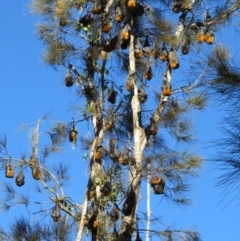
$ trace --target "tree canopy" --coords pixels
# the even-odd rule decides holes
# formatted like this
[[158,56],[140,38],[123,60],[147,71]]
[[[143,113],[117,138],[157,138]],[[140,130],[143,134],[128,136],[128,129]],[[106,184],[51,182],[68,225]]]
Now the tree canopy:
[[[16,185],[21,188],[25,183],[25,175],[29,169],[33,178],[39,183],[36,188],[39,193],[43,193],[50,203],[40,212],[52,218],[57,224],[52,229],[31,225],[24,218],[15,223],[11,235],[15,240],[18,235],[24,240],[30,240],[21,236],[22,230],[30,235],[33,229],[34,235],[40,233],[57,240],[67,240],[68,233],[60,234],[55,231],[60,229],[64,231],[71,224],[76,233],[76,241],[82,240],[83,235],[91,235],[91,240],[126,241],[133,239],[140,241],[140,234],[143,230],[147,241],[152,234],[162,240],[202,240],[197,231],[188,229],[171,229],[162,227],[158,230],[152,229],[149,201],[145,213],[138,211],[144,181],[148,185],[147,202],[152,194],[158,195],[160,200],[167,200],[173,205],[186,205],[190,203],[188,195],[189,187],[192,177],[197,177],[203,158],[189,148],[194,144],[194,131],[191,117],[193,112],[204,108],[209,94],[215,88],[220,92],[228,85],[235,85],[238,76],[228,64],[230,54],[224,46],[216,41],[217,34],[226,24],[230,24],[239,10],[240,2],[179,0],[175,1],[97,0],[93,1],[77,0],[33,0],[31,9],[42,17],[37,26],[37,33],[45,45],[44,61],[54,68],[64,70],[66,74],[64,80],[65,87],[73,88],[76,95],[76,104],[70,114],[68,124],[59,121],[49,128],[44,123],[49,119],[47,115],[40,119],[33,125],[23,126],[30,129],[31,153],[25,153],[20,157],[14,157],[8,152],[6,135],[0,138],[0,159],[7,178],[15,178]],[[68,170],[68,164],[51,161],[53,153],[60,153],[68,140],[73,148],[83,150],[85,155],[78,158],[86,161],[88,176],[83,202],[78,202],[73,195],[65,192],[65,183],[71,180]],[[9,184],[5,182],[6,199],[2,201],[6,210],[17,204],[28,205],[29,200],[26,195],[20,194]],[[77,175],[83,175],[85,170],[75,170]],[[36,240],[45,240],[43,236],[37,236]]]

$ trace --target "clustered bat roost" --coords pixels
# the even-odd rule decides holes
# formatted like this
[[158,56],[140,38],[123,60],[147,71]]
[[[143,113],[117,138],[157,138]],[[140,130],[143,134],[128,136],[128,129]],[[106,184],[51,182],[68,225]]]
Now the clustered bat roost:
[[[107,59],[115,49],[124,52],[129,47],[131,36],[134,35],[134,56],[136,63],[144,63],[144,67],[140,68],[141,74],[141,83],[137,82],[135,73],[129,73],[125,82],[125,87],[128,92],[128,96],[138,95],[138,99],[141,104],[145,103],[148,98],[146,88],[146,83],[156,77],[154,74],[154,67],[153,62],[158,61],[170,71],[180,69],[180,57],[188,54],[190,50],[191,42],[196,41],[199,43],[205,42],[211,45],[214,41],[214,34],[207,25],[207,21],[211,21],[211,17],[207,11],[205,20],[191,23],[187,26],[182,16],[192,9],[192,1],[182,0],[172,1],[172,10],[175,14],[180,13],[183,21],[183,26],[193,30],[193,35],[189,37],[189,33],[184,31],[180,38],[175,40],[175,36],[169,37],[172,39],[164,39],[158,36],[152,36],[142,31],[138,36],[134,28],[134,19],[140,17],[150,9],[146,6],[141,5],[142,1],[133,0],[119,1],[113,1],[113,4],[107,8],[103,6],[102,1],[95,0],[94,3],[88,1],[81,15],[76,24],[76,31],[84,31],[88,37],[94,34],[91,31],[91,26],[98,27],[98,31],[96,39],[90,39],[89,46],[84,53],[86,67],[81,77],[84,84],[80,83],[85,93],[90,89],[91,97],[95,102],[99,102],[99,97],[97,87],[102,86],[102,91],[107,100],[103,99],[103,106],[104,113],[99,124],[108,135],[112,137],[117,121],[113,115],[109,115],[109,109],[113,108],[117,101],[117,98],[122,92],[112,80],[111,86],[106,86],[110,83],[104,79],[103,85],[99,84],[94,85],[96,78],[94,72],[100,73],[104,78],[106,68],[101,73],[97,60],[100,56],[99,52],[104,53]],[[116,139],[111,144],[108,151],[100,145],[93,150],[93,160],[96,165],[101,164],[105,153],[113,160],[113,164],[119,163],[124,166],[128,167],[131,162],[132,157],[130,152],[125,144],[121,143],[122,148],[121,153],[118,149]],[[131,188],[127,193],[121,210],[124,216],[129,216],[132,214],[137,202],[136,194]],[[163,177],[154,176],[150,182],[155,194],[164,194],[165,180]],[[172,86],[165,73],[161,88],[162,92],[161,99],[168,99],[172,94]],[[74,71],[72,67],[69,67],[65,78],[65,85],[70,88],[75,83],[79,83],[75,77],[80,75]],[[158,121],[150,118],[150,122],[145,129],[147,139],[150,135],[155,136],[158,134]],[[99,226],[98,212],[93,212],[91,217],[86,226],[95,234]],[[101,183],[100,196],[104,198],[110,196],[112,191],[111,181],[104,180],[104,184]],[[61,0],[58,0],[56,7],[56,15],[60,17],[61,27],[65,27],[68,21],[62,16],[64,11],[61,11]],[[119,218],[119,209],[116,203],[108,216],[112,222],[116,222]],[[69,133],[69,142],[76,143],[78,133],[74,124]],[[96,198],[97,194],[96,186],[88,192],[88,197],[93,203]],[[118,235],[114,225],[111,241]],[[88,89],[89,85],[97,86],[94,93],[92,87]],[[136,240],[141,241],[138,233]],[[106,104],[108,110],[104,109]]]
[[[38,158],[36,156],[36,151],[34,147],[32,150],[32,153],[29,162],[29,166],[32,171],[32,177],[36,180],[41,180],[42,177],[40,167],[38,162]],[[5,170],[5,174],[6,178],[14,178],[15,173],[14,169],[17,167],[15,166],[9,161],[6,163]],[[15,182],[18,187],[20,187],[24,185],[25,183],[25,176],[21,165],[20,167],[18,167],[20,169],[15,179]]]
[[[101,1],[96,0],[94,3],[86,3],[86,13],[79,18],[76,30],[79,31],[83,28],[86,32],[86,28],[90,28],[96,20],[100,24],[103,36],[99,40],[90,42],[91,48],[95,48],[95,56],[86,59],[86,63],[88,74],[90,70],[95,70],[96,60],[99,56],[97,53],[101,50],[102,52],[110,53],[120,47],[123,51],[129,46],[130,40],[130,35],[134,33],[132,24],[129,20],[130,14],[134,18],[142,16],[146,11],[150,11],[146,5],[142,5],[139,1],[135,0],[123,1],[118,1],[114,4],[106,11]],[[198,44],[204,41],[209,44],[214,43],[214,34],[210,29],[208,23],[212,18],[207,10],[204,21],[196,20],[183,27],[189,27],[178,40],[177,38],[178,43],[173,43],[169,40],[162,40],[155,36],[144,35],[140,36],[134,36],[134,55],[137,61],[142,58],[146,58],[144,70],[143,74],[143,78],[149,81],[154,77],[150,59],[151,56],[155,62],[158,58],[163,62],[167,62],[167,68],[174,70],[180,68],[180,62],[178,54],[178,47],[179,45],[183,55],[189,54],[191,42],[195,34]],[[180,18],[184,25],[186,12],[189,12],[192,8],[192,1],[182,0],[174,0],[172,3],[172,9],[174,13],[181,13]],[[64,4],[62,0],[57,1],[55,13],[63,22],[67,22],[64,12]],[[144,87],[144,81],[138,88],[138,93],[139,100],[142,104],[147,101],[147,93]],[[112,86],[108,90],[107,99],[110,104],[115,104],[118,92]],[[167,85],[163,83],[162,88],[163,101],[167,101],[167,97],[171,96],[172,92],[170,81]],[[75,81],[69,67],[65,79],[65,85],[70,88]],[[126,81],[125,87],[132,95],[134,88],[134,80],[129,76]],[[107,130],[112,130],[112,122],[108,120],[105,126]],[[91,97],[95,96],[93,89],[90,87]],[[75,144],[75,140],[69,136],[69,140]],[[191,30],[192,36],[189,36],[188,30]],[[94,82],[94,74],[92,80],[87,83]],[[78,135],[73,129],[72,134]],[[85,86],[85,93],[89,89]],[[65,23],[60,26],[65,26]]]
[[[98,47],[107,52],[111,52],[120,46],[122,49],[126,49],[129,44],[131,29],[129,19],[130,19],[129,14],[135,17],[141,17],[146,11],[150,11],[146,5],[141,5],[139,1],[135,0],[130,0],[128,1],[118,1],[112,5],[113,9],[110,9],[106,12],[104,7],[101,1],[94,1],[94,3],[86,3],[87,8],[87,13],[79,18],[78,22],[79,26],[75,30],[80,31],[84,27],[90,28],[96,19],[97,20],[102,27],[102,33],[112,36],[111,30],[113,25],[114,20],[115,20],[118,34],[114,37],[107,38],[106,44],[103,47],[100,39],[97,43]],[[161,51],[159,53],[158,41],[156,37],[146,35],[142,48],[140,40],[142,36],[135,36],[135,55],[136,59],[142,58],[142,56],[149,58],[151,53],[156,60],[159,56],[162,61],[168,60],[171,68],[175,69],[179,67],[179,61],[175,53],[168,55],[168,51],[166,47],[166,43],[163,42]],[[211,16],[207,10],[205,19],[199,24],[195,24],[196,28],[196,38],[199,43],[204,41],[210,44],[214,43],[214,34],[209,28],[207,23],[211,20]],[[191,10],[194,1],[182,0],[174,0],[172,3],[172,9],[174,13],[184,13]],[[67,21],[65,16],[66,14],[65,8],[63,0],[58,0],[56,5],[55,14],[62,22],[61,26],[65,26]],[[190,39],[181,43],[181,50],[184,55],[189,53]],[[69,72],[65,80],[68,87],[72,86],[73,81],[72,81]],[[110,14],[113,11],[115,19],[111,19]],[[152,38],[153,48],[149,41],[149,37]],[[128,16],[124,16],[123,11],[123,7],[125,11]],[[75,8],[79,8],[81,4],[77,4]],[[202,26],[206,27],[204,31],[202,30]],[[191,24],[187,27],[191,28]],[[128,11],[125,10],[127,6]],[[98,16],[96,18],[92,15]],[[152,78],[147,77],[148,80]]]

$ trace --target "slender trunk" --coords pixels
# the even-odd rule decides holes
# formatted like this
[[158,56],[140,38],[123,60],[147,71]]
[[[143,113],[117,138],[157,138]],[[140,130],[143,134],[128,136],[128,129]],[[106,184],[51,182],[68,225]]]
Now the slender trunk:
[[[104,75],[106,63],[105,59],[102,64],[101,73],[101,86],[100,99],[97,111],[94,111],[94,113],[92,117],[92,121],[94,129],[95,138],[92,144],[90,155],[90,178],[89,178],[83,203],[81,218],[79,225],[78,233],[77,234],[76,241],[81,241],[83,235],[86,219],[88,203],[88,195],[94,182],[95,178],[101,176],[101,175],[104,171],[100,163],[96,163],[94,160],[94,153],[97,147],[101,146],[103,140],[104,134],[104,129],[103,127],[98,125],[100,118],[101,120],[103,104],[104,97],[103,99],[104,91]],[[95,205],[98,205],[98,201],[100,196],[100,188],[98,187],[97,186],[96,191]],[[90,105],[94,106],[97,104],[93,101],[91,101]],[[97,238],[96,234],[92,235],[93,240]]]
[[[133,114],[133,122],[134,132],[133,136],[134,142],[134,157],[135,163],[130,165],[129,180],[131,184],[131,188],[135,193],[138,198],[140,189],[142,174],[142,168],[143,152],[145,148],[146,144],[146,137],[144,129],[141,126],[140,113],[141,115],[141,107],[140,102],[138,98],[138,89],[136,81],[136,75],[134,51],[134,37],[135,36],[131,35],[129,50],[129,76],[133,77],[134,87],[134,92],[132,97],[131,106]],[[124,216],[120,232],[120,236],[119,240],[124,241],[130,241],[133,233],[136,228],[136,206],[135,206],[130,216]]]
[[83,234],[85,222],[85,216],[87,212],[87,207],[88,199],[87,192],[86,192],[83,204],[82,211],[81,219],[79,223],[78,233],[77,234],[76,241],[81,241]]
[[[87,211],[88,199],[88,193],[92,184],[91,177],[90,177],[88,181],[88,185],[87,186],[85,195],[82,208],[81,219],[79,223],[78,233],[77,234],[76,241],[81,241],[82,239],[83,234],[84,230],[85,223]],[[90,160],[94,159],[93,158],[93,154],[96,147],[97,139],[99,138],[95,138],[95,139],[92,145],[90,156]],[[91,164],[90,164],[91,166],[93,165]]]
[[150,235],[149,231],[150,229],[151,219],[150,221],[151,216],[150,201],[150,174],[149,169],[150,171],[150,164],[148,164],[147,167],[148,168],[147,171],[147,215],[146,230],[147,230],[146,233],[146,241],[149,241]]

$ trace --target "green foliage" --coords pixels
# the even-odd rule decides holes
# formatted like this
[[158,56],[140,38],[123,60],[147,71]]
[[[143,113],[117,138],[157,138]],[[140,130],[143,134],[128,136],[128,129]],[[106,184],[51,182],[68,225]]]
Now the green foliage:
[[204,108],[206,105],[207,98],[206,94],[199,93],[189,98],[187,101],[190,107],[191,106],[192,106],[197,109],[200,110],[204,109]]
[[177,240],[181,240],[185,241],[186,240],[201,241],[201,237],[200,236],[197,232],[190,230],[183,230],[185,231],[179,230],[167,230],[160,232],[156,232],[159,237],[161,237],[162,240],[167,241]]
[[23,217],[17,217],[10,225],[10,231],[8,232],[2,229],[0,231],[0,240],[5,241],[20,241],[18,240],[25,241],[46,241],[55,240],[68,241],[72,240],[71,237],[72,227],[71,229],[71,224],[66,221],[66,218],[62,221],[58,223],[53,225],[49,225],[44,223],[34,221],[34,222]]
[[70,44],[66,44],[59,41],[55,41],[57,42],[52,42],[49,46],[47,52],[45,52],[44,57],[45,62],[51,65],[59,65],[64,64],[67,57],[67,55],[71,54],[71,52],[75,50],[74,49]]

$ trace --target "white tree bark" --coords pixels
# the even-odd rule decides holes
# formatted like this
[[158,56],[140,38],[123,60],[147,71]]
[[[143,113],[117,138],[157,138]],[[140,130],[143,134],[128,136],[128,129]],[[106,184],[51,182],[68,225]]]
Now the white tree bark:
[[150,174],[149,169],[150,171],[150,164],[148,164],[147,167],[148,168],[147,171],[147,213],[146,230],[146,241],[149,241],[150,239],[150,231],[149,233],[151,222],[151,212],[150,195],[150,188],[151,190],[150,181],[151,181]]
[[[134,46],[134,37],[135,36],[131,35],[129,50],[129,76],[133,77],[134,83],[134,93],[132,97],[131,106],[133,114],[133,122],[134,132],[133,136],[134,142],[134,152],[133,154],[135,163],[130,165],[129,179],[132,189],[135,193],[137,197],[139,193],[142,175],[141,176],[142,168],[143,152],[147,143],[144,129],[140,126],[140,122],[139,115],[141,111],[141,107],[140,102],[138,98],[138,92],[137,81],[135,73],[136,71],[135,67]],[[120,232],[120,241],[126,241],[131,240],[132,233],[136,227],[136,206],[130,216],[124,216]]]

